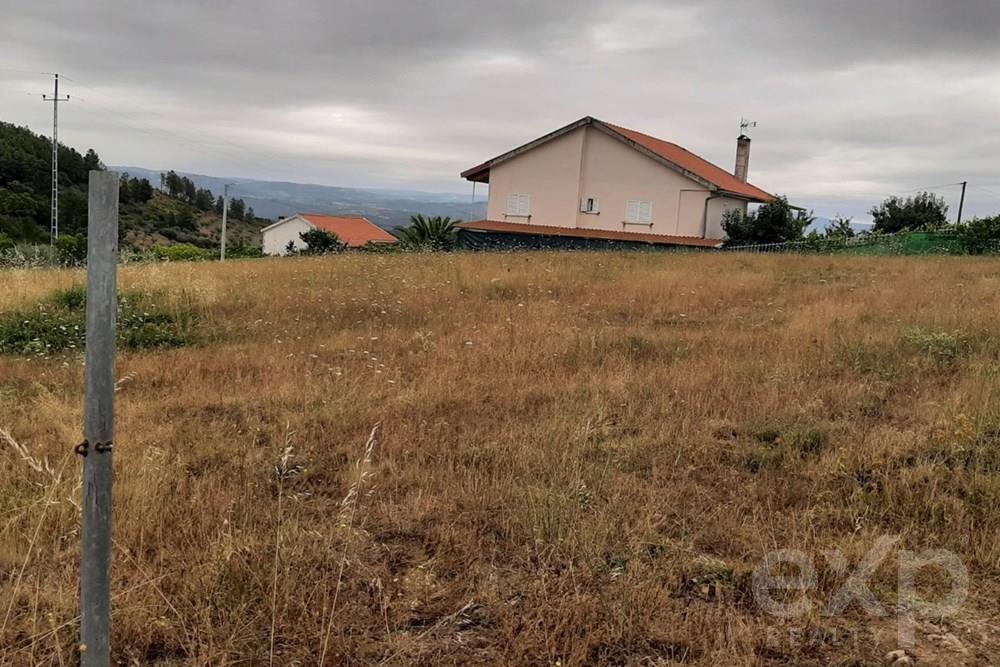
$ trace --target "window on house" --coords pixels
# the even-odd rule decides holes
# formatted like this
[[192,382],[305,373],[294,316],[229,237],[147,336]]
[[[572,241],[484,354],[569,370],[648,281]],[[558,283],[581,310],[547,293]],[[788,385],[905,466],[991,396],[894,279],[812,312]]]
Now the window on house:
[[591,214],[598,214],[600,210],[599,203],[599,199],[597,198],[588,197],[581,200],[581,212]]
[[530,217],[530,196],[526,194],[509,194],[507,198],[507,206],[506,215],[514,217]]
[[625,223],[628,224],[643,225],[652,226],[652,202],[643,200],[629,200],[626,202]]

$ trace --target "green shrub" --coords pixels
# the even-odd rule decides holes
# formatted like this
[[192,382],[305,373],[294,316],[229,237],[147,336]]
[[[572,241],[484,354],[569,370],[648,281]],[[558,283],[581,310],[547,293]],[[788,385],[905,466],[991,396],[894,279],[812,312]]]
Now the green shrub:
[[13,249],[15,245],[13,239],[6,234],[0,232],[0,252],[8,251]]
[[48,244],[17,244],[6,250],[0,250],[0,267],[5,266],[20,268],[27,268],[45,266],[53,266],[58,264],[58,259],[56,249]]
[[65,266],[77,266],[85,263],[87,254],[87,241],[84,237],[68,234],[60,235],[56,240],[55,245],[57,256],[59,263]]
[[180,243],[175,245],[165,246],[157,246],[152,249],[157,260],[164,261],[200,261],[214,259],[215,253],[207,249],[200,248],[188,243]]
[[419,214],[411,216],[409,225],[405,227],[398,227],[394,230],[402,245],[406,248],[416,250],[450,250],[454,248],[457,238],[458,230],[456,225],[462,221],[440,216],[426,217]]
[[896,233],[904,231],[931,230],[939,229],[947,225],[947,215],[948,207],[943,198],[928,192],[922,192],[906,198],[894,196],[887,198],[881,205],[871,208],[870,213],[873,218],[873,231],[885,233]]
[[226,254],[227,258],[260,258],[264,257],[262,248],[258,246],[236,246],[230,250],[228,248]]
[[829,239],[839,239],[854,238],[856,234],[852,225],[853,217],[845,217],[839,215],[832,219],[825,231],[824,236]]
[[359,249],[365,252],[379,254],[385,254],[398,253],[406,250],[403,244],[399,243],[373,242],[367,242]]
[[964,339],[960,332],[929,331],[916,327],[903,332],[903,341],[909,346],[929,355],[939,361],[950,362],[956,359],[962,351],[964,346]]
[[[84,286],[75,286],[58,292],[26,309],[0,315],[0,353],[44,357],[84,349],[85,341],[85,317],[86,295]],[[152,293],[126,292],[118,295],[117,334],[119,348],[125,350],[176,347],[190,344],[194,339],[193,330],[198,318],[195,308],[189,303],[179,305],[171,304],[164,293]]]
[[739,209],[728,209],[723,216],[722,226],[727,236],[726,245],[766,244],[798,241],[803,239],[804,231],[814,219],[812,215],[792,208],[786,197],[780,196],[762,205],[755,212],[745,213]]
[[346,244],[341,241],[338,236],[322,229],[317,228],[313,228],[305,232],[299,234],[300,238],[306,245],[305,249],[301,250],[301,254],[308,255],[320,255],[340,252],[346,249]]
[[56,292],[51,298],[52,302],[57,305],[70,311],[84,311],[86,303],[86,286],[81,284]]
[[1000,252],[1000,215],[987,218],[977,218],[968,223],[958,226],[958,236],[961,249],[970,254],[983,254]]

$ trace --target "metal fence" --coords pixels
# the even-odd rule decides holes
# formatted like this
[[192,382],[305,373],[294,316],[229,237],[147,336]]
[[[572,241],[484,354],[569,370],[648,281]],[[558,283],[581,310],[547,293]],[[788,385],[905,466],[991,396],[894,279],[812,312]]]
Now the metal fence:
[[877,238],[856,237],[842,238],[828,238],[813,240],[757,244],[729,245],[723,246],[719,250],[727,252],[766,253],[813,252],[819,251],[823,252],[836,251],[852,248],[868,247],[880,244],[884,245],[891,236],[882,236]]
[[[961,236],[952,231],[926,231],[924,232],[903,232],[895,234],[865,234],[853,237],[837,238],[817,238],[791,242],[756,244],[747,244],[724,246],[718,250],[726,252],[761,253],[823,253],[920,255],[927,254],[967,254]],[[987,248],[986,252],[996,252]]]

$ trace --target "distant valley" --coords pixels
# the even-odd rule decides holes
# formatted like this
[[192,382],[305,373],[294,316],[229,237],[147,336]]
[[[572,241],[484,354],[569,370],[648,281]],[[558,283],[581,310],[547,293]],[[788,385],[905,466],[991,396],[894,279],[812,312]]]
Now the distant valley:
[[[208,188],[214,193],[222,193],[224,184],[229,183],[231,196],[242,198],[259,217],[275,219],[301,212],[362,215],[387,230],[406,225],[411,215],[418,214],[448,216],[454,219],[475,220],[485,218],[486,204],[483,193],[477,193],[477,202],[471,201],[471,187],[468,195],[405,190],[352,188],[237,178],[228,178],[177,172],[193,181],[200,188]],[[148,179],[155,187],[160,183],[160,171],[131,166],[116,166],[109,169]]]

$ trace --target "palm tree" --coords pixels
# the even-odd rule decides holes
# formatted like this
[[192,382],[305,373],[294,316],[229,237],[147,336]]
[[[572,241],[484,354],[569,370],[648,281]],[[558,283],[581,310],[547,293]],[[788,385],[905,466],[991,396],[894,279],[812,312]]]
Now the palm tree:
[[454,247],[457,236],[457,230],[455,226],[461,220],[453,220],[449,217],[425,217],[420,214],[411,216],[409,227],[397,227],[394,231],[404,245],[413,248],[433,250],[449,250]]

